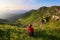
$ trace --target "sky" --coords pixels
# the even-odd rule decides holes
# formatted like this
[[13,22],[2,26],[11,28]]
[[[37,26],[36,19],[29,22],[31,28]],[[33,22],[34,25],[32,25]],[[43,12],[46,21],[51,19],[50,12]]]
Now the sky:
[[43,6],[48,6],[46,7],[53,6],[60,6],[60,0],[0,0],[0,11],[11,10],[26,10],[37,9]]

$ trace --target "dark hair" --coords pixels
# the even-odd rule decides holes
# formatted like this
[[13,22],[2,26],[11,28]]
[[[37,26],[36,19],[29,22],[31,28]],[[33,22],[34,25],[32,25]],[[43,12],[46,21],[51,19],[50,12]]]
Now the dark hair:
[[29,24],[30,27],[32,27],[32,24]]
[[32,27],[32,24],[30,24],[30,27]]

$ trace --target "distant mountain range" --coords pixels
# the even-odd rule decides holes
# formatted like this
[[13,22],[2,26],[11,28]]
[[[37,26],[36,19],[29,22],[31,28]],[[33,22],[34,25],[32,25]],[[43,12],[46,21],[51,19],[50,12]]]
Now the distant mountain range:
[[26,10],[10,10],[6,11],[7,13],[14,14],[22,14],[28,11]]
[[9,10],[5,12],[0,12],[0,19],[4,19],[9,21],[12,22],[19,18],[21,14],[23,14],[28,11],[24,10]]

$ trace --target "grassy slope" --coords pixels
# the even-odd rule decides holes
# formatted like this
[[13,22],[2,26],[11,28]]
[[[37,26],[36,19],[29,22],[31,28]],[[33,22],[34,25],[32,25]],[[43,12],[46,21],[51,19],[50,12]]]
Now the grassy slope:
[[[47,8],[46,7],[43,7],[39,9],[37,11],[34,11],[34,12],[30,12],[31,14],[28,13],[29,16],[26,17],[26,18],[24,16],[21,19],[18,20],[17,24],[20,24],[20,23],[23,24],[23,26],[28,25],[30,23],[34,24],[33,28],[34,27],[35,30],[35,37],[31,37],[27,34],[26,28],[16,27],[16,26],[7,25],[7,24],[0,24],[0,39],[2,39],[2,40],[60,40],[60,21],[47,22],[46,24],[43,24],[43,25],[38,24],[40,23],[40,20],[43,16],[47,16],[47,15],[54,15],[54,13],[58,13],[58,12],[53,11],[55,10],[55,7]],[[36,28],[35,25],[37,25]],[[54,13],[53,13],[54,12]],[[52,14],[53,13],[53,14]],[[59,13],[60,14],[60,13]],[[24,18],[23,18],[24,17]]]
[[35,36],[34,37],[30,37],[27,33],[26,28],[19,28],[14,26],[6,25],[0,25],[0,38],[3,40],[10,40],[8,39],[13,40],[60,40],[60,24],[59,26],[60,22],[58,21],[54,22],[50,22],[46,24],[45,24],[42,26],[40,26],[36,28],[34,28],[35,30]]

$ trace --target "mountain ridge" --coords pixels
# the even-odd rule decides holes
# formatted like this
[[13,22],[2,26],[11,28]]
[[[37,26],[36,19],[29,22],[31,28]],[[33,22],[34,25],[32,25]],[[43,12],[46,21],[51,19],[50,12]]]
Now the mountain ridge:
[[[60,20],[60,17],[59,16],[60,16],[60,6],[51,6],[51,7],[46,7],[44,6],[44,7],[38,8],[37,10],[31,10],[31,11],[25,13],[20,19],[17,20],[20,21],[23,25],[33,24],[35,26],[36,25],[36,26],[39,26],[40,25],[40,22],[42,19],[48,21],[49,20],[49,21],[52,21],[51,19],[52,19],[53,16],[55,17],[56,20],[56,17],[59,17]],[[54,16],[54,15],[56,15]],[[55,16],[57,16],[55,17]]]
[[[8,20],[10,20],[10,22],[13,22],[12,24],[14,25],[21,26],[21,27],[26,27],[28,24],[33,24],[34,27],[39,26],[39,25],[42,25],[40,24],[41,23],[41,21],[44,21],[44,23],[48,23],[49,21],[52,21],[53,22],[53,20],[60,20],[60,17],[59,17],[60,16],[60,6],[45,7],[45,6],[44,7],[41,7],[36,10],[31,10],[23,14],[18,14],[18,15],[12,17],[12,14],[11,17]],[[11,19],[15,18],[14,20]],[[16,19],[16,18],[18,18]],[[12,21],[11,20],[12,20]],[[15,21],[14,20],[15,20]],[[14,21],[14,22],[13,21]]]

